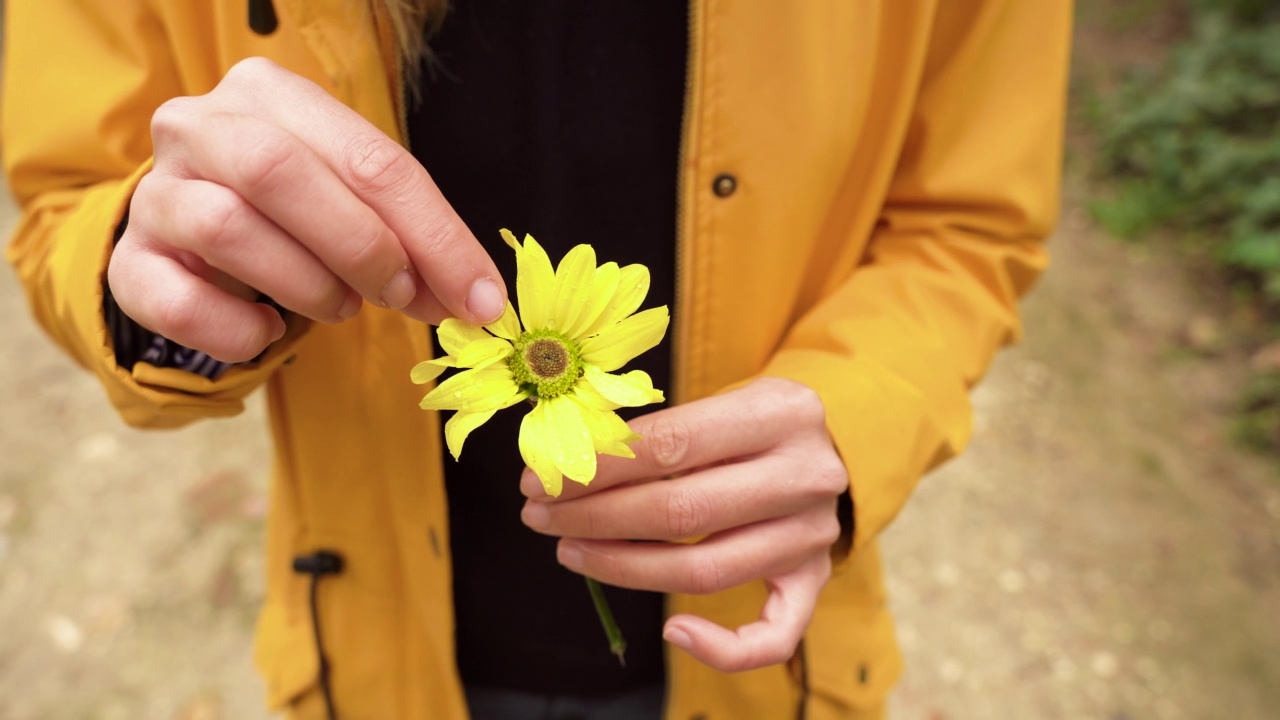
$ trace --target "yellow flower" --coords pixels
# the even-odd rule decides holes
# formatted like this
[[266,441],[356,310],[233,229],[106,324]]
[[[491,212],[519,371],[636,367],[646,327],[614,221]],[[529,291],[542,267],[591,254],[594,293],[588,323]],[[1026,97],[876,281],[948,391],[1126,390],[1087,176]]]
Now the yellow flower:
[[598,266],[591,245],[576,245],[554,271],[545,250],[528,234],[522,244],[505,228],[501,237],[516,251],[519,318],[509,302],[503,318],[481,329],[451,318],[439,325],[438,338],[447,356],[419,363],[411,372],[412,380],[420,385],[434,380],[447,368],[465,369],[434,387],[419,404],[425,409],[457,411],[444,426],[449,452],[457,459],[467,436],[499,411],[528,398],[535,405],[522,421],[518,445],[525,463],[537,473],[548,495],[559,496],[564,476],[585,485],[596,476],[597,453],[632,458],[631,444],[639,438],[614,411],[620,407],[638,407],[665,399],[644,371],[613,374],[633,358],[659,344],[670,320],[666,306],[635,313],[649,289],[649,270],[639,263],[623,267],[611,262]]

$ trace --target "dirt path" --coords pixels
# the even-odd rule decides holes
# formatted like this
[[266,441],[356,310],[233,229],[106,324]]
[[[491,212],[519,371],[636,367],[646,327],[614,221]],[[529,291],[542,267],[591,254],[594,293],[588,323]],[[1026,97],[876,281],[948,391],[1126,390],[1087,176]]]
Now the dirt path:
[[945,718],[1272,719],[1280,705],[1280,478],[1276,467],[1234,450],[1224,436],[1240,375],[1239,359],[1196,357],[1180,341],[1191,315],[1209,310],[1192,279],[1173,261],[1102,238],[1073,203],[1053,243],[1055,266],[1025,307],[1027,342],[1003,355],[975,396],[977,436],[965,457],[927,479],[884,540],[894,603],[910,668],[895,700],[897,717],[936,720]]

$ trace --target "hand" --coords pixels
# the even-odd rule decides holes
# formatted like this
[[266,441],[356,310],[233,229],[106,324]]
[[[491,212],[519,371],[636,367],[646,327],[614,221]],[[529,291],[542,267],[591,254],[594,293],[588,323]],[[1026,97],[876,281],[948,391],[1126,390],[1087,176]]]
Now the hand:
[[254,302],[260,291],[293,312],[321,322],[337,323],[356,315],[365,299],[433,323],[452,315],[474,324],[491,323],[505,310],[506,294],[496,267],[417,161],[404,148],[314,84],[262,58],[238,62],[209,95],[171,99],[153,116],[154,169],[140,181],[132,201],[128,225],[112,256],[107,279],[119,307],[136,322],[176,342],[230,363],[252,359],[286,331],[282,318],[267,305]]
[[[765,377],[735,391],[647,415],[629,423],[644,438],[635,445],[636,459],[601,457],[596,477],[588,488],[568,482],[560,499],[547,497],[533,472],[526,470],[520,486],[528,499],[521,516],[527,525],[538,532],[561,537],[557,558],[565,567],[611,585],[652,591],[706,594],[762,578],[770,591],[759,620],[732,631],[692,614],[668,618],[663,637],[713,668],[728,672],[757,668],[789,660],[810,621],[819,593],[831,575],[830,548],[840,535],[836,499],[848,489],[848,476],[825,430],[823,405],[814,391],[794,381]],[[707,536],[695,543],[673,542]],[[634,544],[628,540],[666,541]]]

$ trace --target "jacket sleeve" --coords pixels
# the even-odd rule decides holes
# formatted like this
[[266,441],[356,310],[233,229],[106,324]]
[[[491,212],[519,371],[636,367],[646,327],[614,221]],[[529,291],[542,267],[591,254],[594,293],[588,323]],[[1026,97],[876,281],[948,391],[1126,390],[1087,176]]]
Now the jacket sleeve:
[[814,388],[823,399],[834,444],[847,466],[853,500],[853,549],[866,545],[896,516],[921,475],[962,450],[972,430],[968,391],[984,372],[995,352],[1020,334],[1017,303],[1048,262],[1043,241],[1057,219],[1070,28],[1070,3],[1014,0],[959,0],[940,4],[912,120],[896,172],[865,258],[849,278],[794,326],[763,374],[791,378]]
[[200,417],[233,415],[243,409],[242,399],[284,360],[288,337],[255,365],[232,368],[215,382],[183,371],[137,363],[131,371],[117,366],[103,315],[103,280],[117,228],[124,219],[136,183],[150,168],[150,117],[161,102],[184,93],[165,29],[143,0],[98,3],[69,0],[11,0],[6,6],[3,105],[0,128],[5,170],[23,214],[6,252],[23,284],[35,319],[78,363],[97,374],[122,417],[131,425],[161,427],[182,425]]

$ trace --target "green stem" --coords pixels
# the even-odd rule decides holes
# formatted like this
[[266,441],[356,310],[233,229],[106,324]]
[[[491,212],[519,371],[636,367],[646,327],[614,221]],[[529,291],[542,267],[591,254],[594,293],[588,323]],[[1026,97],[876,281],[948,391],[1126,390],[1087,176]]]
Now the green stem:
[[625,657],[626,643],[613,615],[600,583],[594,579],[587,577],[586,581],[598,616],[608,639],[611,653],[617,657],[621,665],[625,668]]

